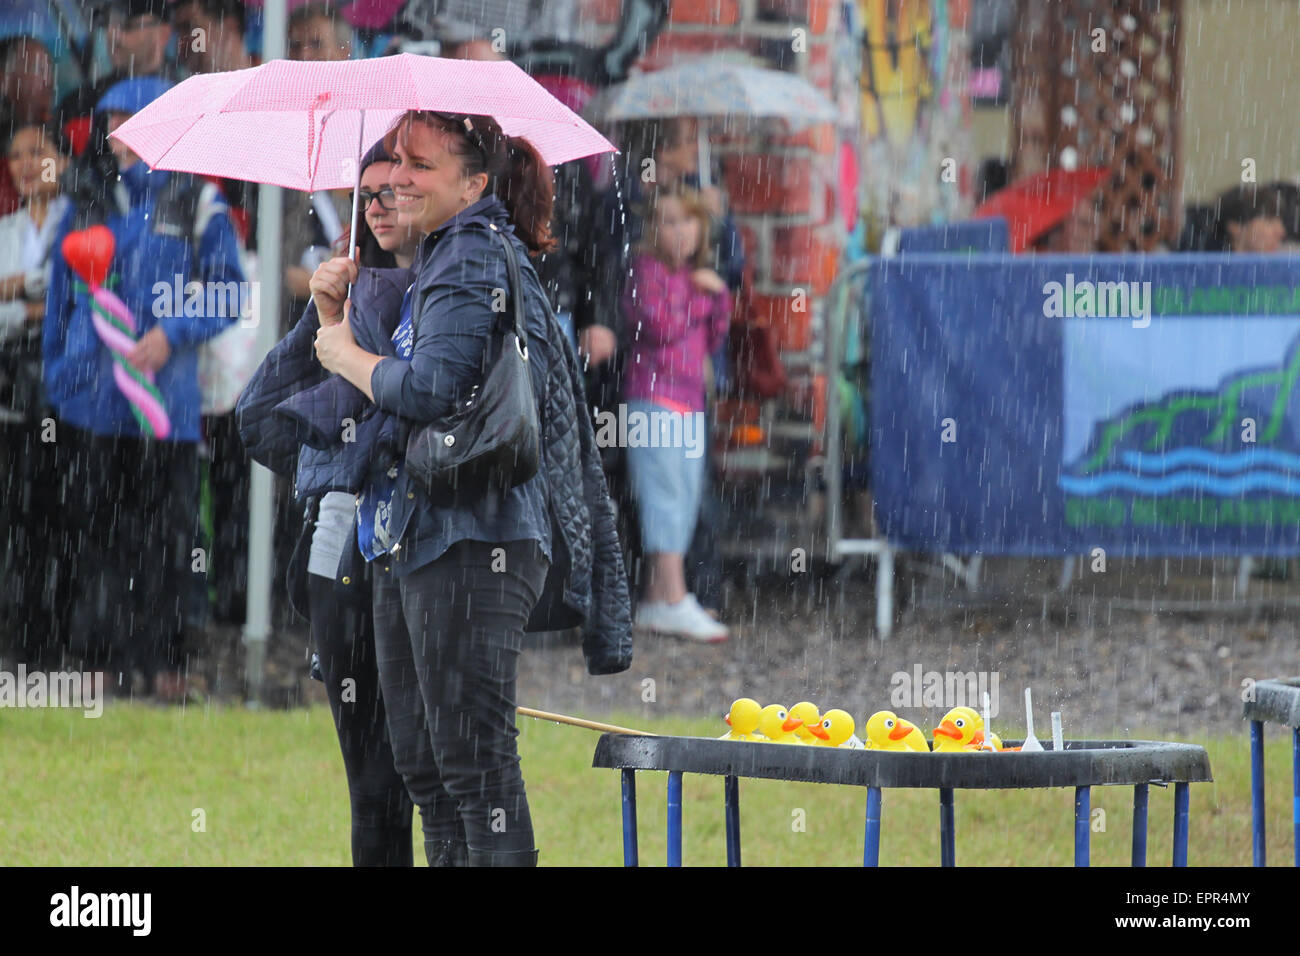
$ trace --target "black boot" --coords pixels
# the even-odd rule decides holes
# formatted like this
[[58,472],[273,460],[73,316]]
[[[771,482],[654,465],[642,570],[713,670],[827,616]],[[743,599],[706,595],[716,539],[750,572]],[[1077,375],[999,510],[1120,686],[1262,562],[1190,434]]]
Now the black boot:
[[426,858],[429,867],[465,867],[470,865],[469,851],[467,845],[462,841],[425,841]]
[[481,851],[468,848],[468,865],[472,867],[533,867],[537,866],[539,850],[505,851]]

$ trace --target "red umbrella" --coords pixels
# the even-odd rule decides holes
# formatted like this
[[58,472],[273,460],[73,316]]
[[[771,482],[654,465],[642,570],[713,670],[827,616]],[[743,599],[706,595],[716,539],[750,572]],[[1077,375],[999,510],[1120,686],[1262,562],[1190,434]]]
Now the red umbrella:
[[1065,220],[1080,200],[1088,197],[1110,172],[1104,168],[1093,167],[1077,170],[1058,169],[1025,177],[1003,189],[975,210],[975,218],[1002,216],[1009,222],[1011,252],[1021,253],[1035,240]]

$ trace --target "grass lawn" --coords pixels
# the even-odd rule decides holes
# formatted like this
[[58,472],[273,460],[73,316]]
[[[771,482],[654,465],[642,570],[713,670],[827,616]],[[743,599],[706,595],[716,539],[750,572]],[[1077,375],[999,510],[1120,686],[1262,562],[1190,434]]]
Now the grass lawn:
[[[349,865],[347,785],[329,713],[323,706],[279,713],[220,708],[177,710],[111,701],[100,719],[85,719],[79,710],[0,710],[0,865]],[[521,718],[520,750],[543,865],[621,865],[619,774],[590,768],[596,733]],[[861,865],[865,795],[864,789],[762,781],[741,781],[742,843],[746,865]],[[961,864],[1069,865],[1072,861],[1072,789],[1013,792],[956,792],[957,858]],[[1227,736],[1193,741],[1207,747],[1216,782],[1191,787],[1191,865],[1250,865],[1249,738],[1244,723]],[[938,865],[938,795],[936,791],[889,790],[884,793],[881,862],[887,865]],[[684,862],[690,866],[725,863],[721,778],[686,775],[684,790]],[[1269,859],[1275,866],[1292,861],[1290,733],[1272,726],[1267,733]],[[1092,838],[1093,865],[1126,865],[1130,850],[1132,789],[1093,788],[1092,807],[1106,812]],[[641,862],[663,864],[666,773],[638,774]],[[1174,789],[1151,787],[1149,862],[1169,865]],[[716,721],[669,718],[648,725],[642,717],[613,714],[608,719],[661,733],[717,735]]]

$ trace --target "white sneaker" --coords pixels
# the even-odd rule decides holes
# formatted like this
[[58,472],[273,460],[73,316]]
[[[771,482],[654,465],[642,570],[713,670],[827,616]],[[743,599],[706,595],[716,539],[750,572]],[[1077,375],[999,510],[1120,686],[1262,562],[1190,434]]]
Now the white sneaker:
[[669,635],[709,643],[721,642],[728,639],[729,631],[727,627],[709,617],[694,600],[693,595],[688,594],[684,599],[672,605],[662,602],[642,602],[638,607],[634,625],[636,629],[663,635]]
[[720,621],[717,612],[704,608],[699,604],[697,599],[693,593],[688,592],[685,598],[685,600],[690,602],[699,612],[715,622]]

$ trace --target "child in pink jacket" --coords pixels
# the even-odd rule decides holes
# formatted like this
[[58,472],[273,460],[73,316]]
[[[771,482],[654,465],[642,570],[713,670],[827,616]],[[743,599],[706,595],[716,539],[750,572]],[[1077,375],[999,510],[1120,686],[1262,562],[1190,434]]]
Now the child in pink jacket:
[[624,373],[623,388],[627,420],[627,467],[640,521],[642,544],[648,575],[634,624],[641,630],[711,642],[726,640],[729,630],[709,616],[686,590],[683,563],[697,520],[704,477],[706,444],[709,438],[706,416],[706,367],[709,355],[721,346],[728,332],[733,301],[724,281],[709,265],[709,216],[694,190],[676,186],[657,189],[642,245],[633,257],[623,305],[630,346]]

